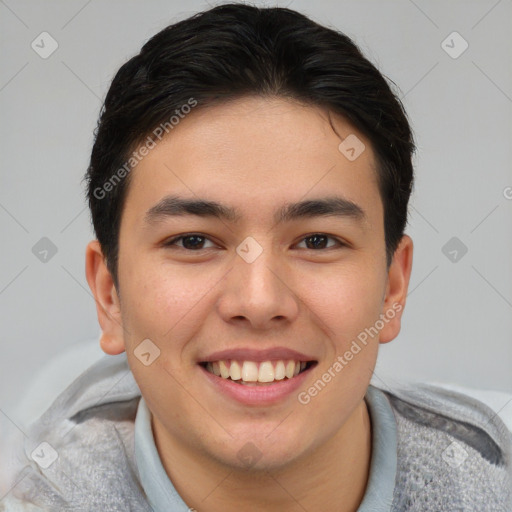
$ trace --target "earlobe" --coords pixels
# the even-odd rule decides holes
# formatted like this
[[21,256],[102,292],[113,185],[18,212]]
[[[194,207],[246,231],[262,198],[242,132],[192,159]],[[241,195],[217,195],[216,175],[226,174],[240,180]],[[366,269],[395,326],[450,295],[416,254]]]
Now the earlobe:
[[118,339],[110,334],[108,334],[103,329],[100,338],[100,347],[106,354],[111,355],[117,355],[125,351],[124,343],[120,343]]
[[383,305],[382,315],[384,315],[384,327],[380,330],[379,339],[379,343],[386,343],[393,340],[399,334],[401,326],[401,319],[405,306],[409,282],[412,269],[413,249],[413,244],[412,240],[408,235],[404,235],[401,240],[395,252],[392,262],[388,271],[388,277],[385,297]]
[[122,322],[119,298],[111,275],[107,267],[99,242],[95,240],[89,243],[86,249],[86,275],[89,286],[95,298],[98,320],[102,330],[102,334],[100,338],[100,345],[103,351],[110,355],[120,354],[125,350],[124,343]]

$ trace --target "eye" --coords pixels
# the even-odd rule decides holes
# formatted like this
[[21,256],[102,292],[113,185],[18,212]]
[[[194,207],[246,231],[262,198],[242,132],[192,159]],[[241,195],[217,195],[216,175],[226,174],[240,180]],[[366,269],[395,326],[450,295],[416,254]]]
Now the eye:
[[212,245],[209,247],[215,247],[215,244],[205,236],[198,234],[185,234],[174,238],[167,241],[162,244],[166,247],[177,247],[193,251],[209,248],[204,246],[205,242],[208,242]]
[[[339,247],[345,246],[344,243],[337,239],[321,233],[314,233],[303,238],[301,242],[306,241],[306,249],[318,250],[319,249],[331,248],[336,245]],[[327,246],[329,240],[333,240],[335,245]]]

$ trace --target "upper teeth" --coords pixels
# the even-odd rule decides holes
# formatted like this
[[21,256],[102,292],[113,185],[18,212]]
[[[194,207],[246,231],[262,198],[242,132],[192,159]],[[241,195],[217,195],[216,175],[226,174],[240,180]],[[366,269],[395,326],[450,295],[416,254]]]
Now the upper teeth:
[[301,371],[305,369],[307,363],[303,362],[290,360],[266,361],[260,363],[251,361],[243,361],[239,362],[234,360],[230,361],[220,360],[221,361],[207,362],[206,369],[210,372],[225,379],[238,380],[245,382],[260,382],[264,383],[271,382],[275,380],[282,380],[286,377],[291,378],[297,375]]

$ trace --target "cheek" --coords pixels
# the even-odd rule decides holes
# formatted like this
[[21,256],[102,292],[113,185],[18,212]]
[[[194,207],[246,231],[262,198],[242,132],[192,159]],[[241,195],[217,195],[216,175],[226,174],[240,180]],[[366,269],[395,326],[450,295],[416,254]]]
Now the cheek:
[[[145,272],[125,272],[129,277],[125,288],[127,300],[122,303],[123,323],[125,327],[126,349],[130,367],[143,394],[157,406],[170,400],[174,403],[181,403],[182,384],[186,382],[188,366],[184,362],[184,351],[189,340],[193,339],[201,323],[198,317],[202,310],[197,305],[205,291],[195,286],[177,272],[169,273],[154,265],[147,267]],[[158,356],[147,366],[136,356],[142,352],[136,348],[148,338],[157,348],[150,345],[150,353],[153,349]]]
[[159,265],[149,261],[126,267],[125,280],[126,284],[125,291],[126,299],[123,304],[124,308],[129,314],[128,321],[136,328],[142,327],[151,331],[154,335],[161,336],[171,329],[180,318],[184,317],[203,292],[197,284],[192,282],[175,269],[166,269],[164,265]]
[[[362,330],[371,325],[378,319],[381,307],[382,299],[383,279],[381,275],[369,265],[363,268],[357,264],[337,269],[331,269],[323,275],[313,272],[307,274],[301,279],[304,304],[320,317],[330,337],[334,337],[338,344],[348,342]],[[338,351],[343,347],[336,347]]]

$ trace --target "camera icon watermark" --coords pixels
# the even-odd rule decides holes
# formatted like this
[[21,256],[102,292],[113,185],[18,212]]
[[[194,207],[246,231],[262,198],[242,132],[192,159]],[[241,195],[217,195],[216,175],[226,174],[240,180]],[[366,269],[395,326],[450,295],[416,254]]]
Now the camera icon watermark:
[[503,192],[503,196],[508,200],[512,200],[512,186],[508,186],[504,188]]
[[33,40],[31,44],[31,48],[43,59],[47,59],[57,50],[59,45],[55,39],[47,32],[43,31]]
[[464,39],[462,35],[456,31],[452,31],[441,43],[441,48],[453,59],[457,59],[466,51],[469,46],[468,42]]
[[467,451],[458,442],[454,441],[442,452],[442,458],[449,466],[453,468],[457,468],[467,459],[468,455]]
[[57,460],[58,454],[56,450],[47,442],[42,442],[33,450],[31,454],[31,458],[43,469],[47,469]]
[[238,255],[248,263],[252,263],[260,256],[263,251],[262,247],[254,238],[250,236],[246,238],[237,246],[236,251]]
[[246,468],[250,468],[260,460],[263,454],[257,447],[254,443],[248,442],[237,452],[237,458],[243,463]]
[[339,144],[338,148],[341,153],[350,161],[356,160],[365,150],[365,146],[363,142],[354,134],[350,134]]
[[56,245],[52,241],[46,237],[42,237],[32,248],[32,253],[43,263],[47,263],[56,254],[58,250]]
[[458,263],[465,255],[468,251],[468,247],[457,237],[452,237],[441,249],[442,253],[453,263]]
[[136,347],[134,351],[134,355],[146,366],[150,365],[160,356],[161,352],[158,346],[149,339],[145,339]]

